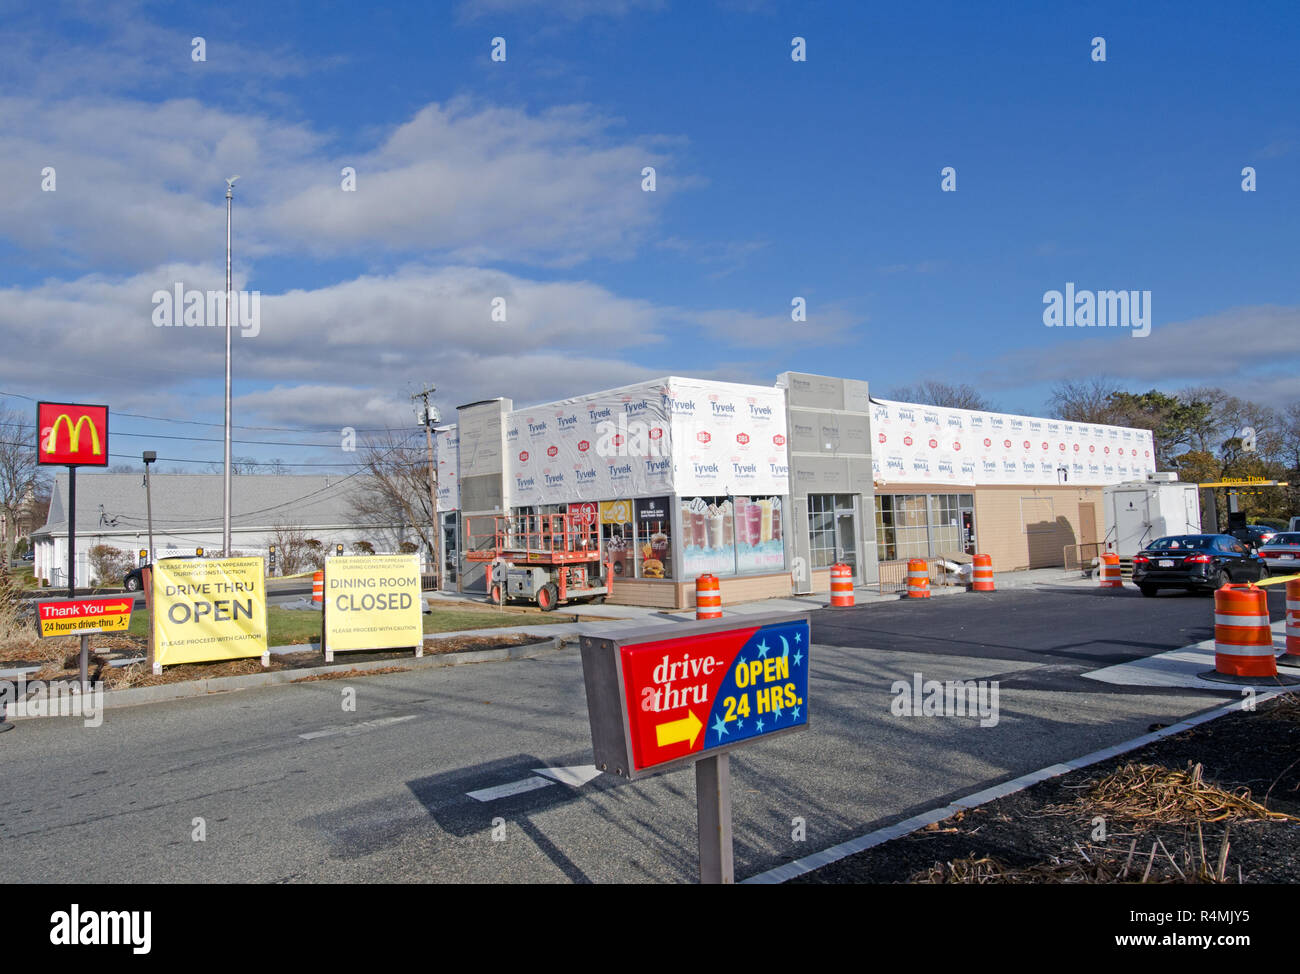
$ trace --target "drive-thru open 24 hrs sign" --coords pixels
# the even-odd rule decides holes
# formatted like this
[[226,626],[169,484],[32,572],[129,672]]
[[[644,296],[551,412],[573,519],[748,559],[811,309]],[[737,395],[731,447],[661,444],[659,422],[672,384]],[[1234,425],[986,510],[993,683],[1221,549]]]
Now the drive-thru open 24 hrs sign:
[[809,623],[805,616],[761,616],[743,621],[727,619],[674,626],[666,639],[664,627],[582,638],[583,663],[596,764],[601,770],[633,778],[689,763],[764,738],[808,726]]

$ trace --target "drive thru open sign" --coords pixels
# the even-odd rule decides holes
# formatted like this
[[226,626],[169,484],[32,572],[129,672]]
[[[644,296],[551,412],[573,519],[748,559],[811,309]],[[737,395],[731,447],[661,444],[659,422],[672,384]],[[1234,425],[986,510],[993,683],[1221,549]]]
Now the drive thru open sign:
[[634,779],[808,725],[809,622],[806,616],[766,615],[739,621],[735,618],[618,632],[605,637],[596,635],[582,637],[583,663],[596,764],[602,770]]
[[753,741],[806,728],[809,722],[809,668],[810,626],[807,614],[771,614],[738,619],[731,618],[615,632],[608,636],[583,635],[581,649],[595,764],[602,771],[634,779],[694,763],[701,882],[728,883],[735,881],[731,828],[729,750]]

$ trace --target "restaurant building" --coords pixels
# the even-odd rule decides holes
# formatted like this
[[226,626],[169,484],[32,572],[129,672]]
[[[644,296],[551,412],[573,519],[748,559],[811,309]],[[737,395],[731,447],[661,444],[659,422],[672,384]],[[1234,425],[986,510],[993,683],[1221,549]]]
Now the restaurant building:
[[706,572],[719,576],[724,603],[828,591],[830,565],[848,563],[858,584],[875,584],[912,557],[938,559],[989,553],[997,571],[1062,565],[1069,547],[1100,540],[1101,487],[1154,472],[1151,432],[990,412],[938,408],[871,398],[866,380],[786,372],[771,387],[670,377],[517,410],[505,397],[459,406],[456,424],[435,432],[445,586],[465,591],[485,591],[484,565],[465,559],[465,551],[489,547],[492,515],[576,513],[597,523],[615,570],[614,602],[675,608],[693,605],[695,577]]

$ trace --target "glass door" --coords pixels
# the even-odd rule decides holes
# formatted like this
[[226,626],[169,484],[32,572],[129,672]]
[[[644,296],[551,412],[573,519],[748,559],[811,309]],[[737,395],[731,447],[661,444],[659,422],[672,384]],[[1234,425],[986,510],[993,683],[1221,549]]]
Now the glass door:
[[838,560],[850,566],[855,581],[860,580],[856,548],[856,534],[855,497],[851,495],[835,495],[835,513],[836,543],[838,554]]

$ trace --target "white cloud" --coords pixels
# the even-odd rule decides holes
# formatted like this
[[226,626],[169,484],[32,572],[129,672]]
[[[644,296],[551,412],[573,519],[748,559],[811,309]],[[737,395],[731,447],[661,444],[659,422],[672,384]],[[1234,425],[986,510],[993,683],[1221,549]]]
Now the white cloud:
[[[406,423],[409,393],[422,383],[436,381],[444,410],[463,402],[504,394],[525,405],[668,374],[716,374],[720,355],[753,361],[755,351],[785,348],[794,328],[810,342],[822,344],[846,339],[856,321],[843,309],[811,307],[808,323],[790,323],[788,313],[760,314],[738,309],[684,309],[621,297],[587,281],[539,281],[475,266],[430,267],[412,265],[386,275],[368,275],[315,289],[262,295],[259,333],[233,336],[233,368],[241,423],[374,426],[396,410],[394,423]],[[220,419],[220,381],[224,373],[225,332],[219,327],[157,327],[151,322],[153,293],[181,283],[189,290],[223,289],[224,268],[210,264],[172,264],[115,280],[101,275],[0,291],[0,387],[51,395],[78,395],[142,413],[205,420]],[[492,322],[492,298],[506,298],[506,322]]]
[[[670,177],[667,138],[615,138],[616,122],[577,105],[534,114],[459,100],[426,106],[405,123],[373,135],[370,150],[354,153],[341,152],[326,133],[267,115],[221,110],[190,99],[154,103],[83,98],[51,103],[30,98],[0,98],[0,179],[9,190],[0,198],[0,231],[26,252],[28,261],[127,271],[168,261],[205,259],[222,246],[225,176],[240,174],[233,207],[237,255],[378,256],[438,252],[463,260],[515,260],[568,265],[590,256],[627,257],[657,222],[663,200],[691,180]],[[662,169],[657,193],[641,192],[641,169],[648,164]],[[357,192],[340,189],[344,165],[357,169]],[[56,171],[57,191],[42,192],[41,171],[51,165]]]
[[1239,307],[1184,321],[1161,322],[1157,293],[1155,303],[1156,314],[1147,338],[1133,338],[1127,328],[1052,328],[1050,345],[1004,355],[987,370],[985,379],[1007,387],[1020,384],[1027,375],[1039,382],[1106,374],[1122,380],[1176,387],[1184,385],[1219,385],[1244,397],[1273,405],[1294,401],[1300,396],[1300,382],[1295,377],[1300,361],[1300,307],[1266,306]]

